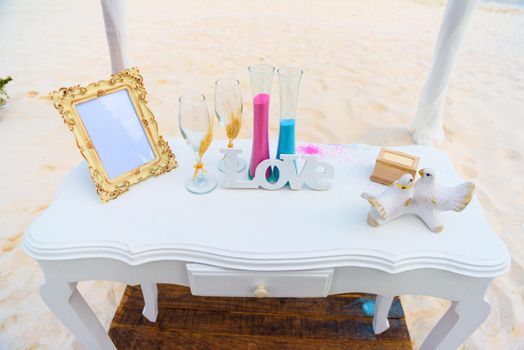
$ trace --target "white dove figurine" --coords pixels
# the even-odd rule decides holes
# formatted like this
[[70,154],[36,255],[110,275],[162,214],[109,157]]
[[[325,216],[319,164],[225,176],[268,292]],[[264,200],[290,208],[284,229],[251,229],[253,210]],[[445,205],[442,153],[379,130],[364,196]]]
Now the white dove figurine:
[[414,191],[413,202],[408,211],[417,215],[428,227],[431,231],[437,233],[443,231],[443,226],[438,216],[438,211],[452,210],[459,212],[463,210],[469,204],[472,199],[475,188],[474,184],[470,182],[466,182],[460,185],[453,187],[446,187],[435,184],[435,171],[430,168],[424,168],[419,171],[420,179],[414,184]]
[[367,220],[369,225],[376,227],[399,216],[404,214],[405,208],[409,206],[413,199],[413,177],[409,174],[404,174],[381,194],[375,196],[365,192],[361,194],[361,197],[365,199],[370,203],[372,207],[368,214],[368,218]]

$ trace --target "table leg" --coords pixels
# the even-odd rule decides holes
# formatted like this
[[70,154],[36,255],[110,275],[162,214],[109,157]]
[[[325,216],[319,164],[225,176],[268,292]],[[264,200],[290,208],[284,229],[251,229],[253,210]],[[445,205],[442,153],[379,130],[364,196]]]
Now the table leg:
[[144,300],[144,305],[143,314],[150,322],[155,322],[158,314],[158,300],[157,302],[158,295],[157,284],[141,284],[141,288]]
[[71,283],[59,280],[55,280],[47,281],[40,287],[40,294],[43,300],[59,320],[79,339],[86,349],[116,349],[108,335],[94,313],[76,288],[77,282]]
[[393,297],[377,295],[375,303],[375,311],[372,324],[375,334],[381,334],[389,328],[389,323],[387,318],[393,299]]
[[421,350],[446,349],[456,349],[482,324],[489,314],[490,310],[490,304],[483,298],[470,299],[453,302],[448,310],[433,329],[420,348]]

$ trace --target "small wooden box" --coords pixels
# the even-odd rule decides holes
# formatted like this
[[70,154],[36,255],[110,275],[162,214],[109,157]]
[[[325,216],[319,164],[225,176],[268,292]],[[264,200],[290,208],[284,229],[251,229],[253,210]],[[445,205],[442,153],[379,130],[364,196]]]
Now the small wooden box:
[[377,158],[374,170],[370,178],[372,181],[387,185],[390,185],[404,174],[409,173],[415,178],[419,162],[419,158],[405,153],[393,150],[382,148]]

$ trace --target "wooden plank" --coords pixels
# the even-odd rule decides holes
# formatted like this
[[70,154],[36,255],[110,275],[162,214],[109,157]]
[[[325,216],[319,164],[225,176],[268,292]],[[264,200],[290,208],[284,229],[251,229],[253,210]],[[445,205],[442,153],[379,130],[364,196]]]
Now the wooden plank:
[[169,330],[152,333],[147,333],[138,328],[132,329],[112,328],[109,332],[111,337],[119,349],[161,349],[184,350],[346,350],[350,349],[369,350],[402,350],[413,349],[409,339],[392,342],[378,342],[363,340],[347,340],[285,338],[276,338],[249,336],[238,336],[215,334],[202,334]]
[[287,298],[275,299],[196,297],[191,295],[188,288],[171,285],[159,285],[159,314],[156,323],[150,322],[141,315],[143,304],[142,295],[139,287],[127,287],[119,307],[112,322],[109,334],[119,349],[200,349],[227,350],[245,349],[252,350],[295,349],[299,350],[328,349],[334,350],[351,348],[368,349],[412,349],[400,302],[396,299],[390,320],[391,328],[381,335],[374,335],[371,324],[371,317],[368,312],[363,311],[363,303],[370,303],[374,296],[345,294],[322,298],[300,299]]
[[[141,314],[141,308],[127,308],[125,312],[121,314],[117,324],[130,325],[146,328],[175,329],[203,333],[235,334],[244,335],[257,335],[261,336],[268,335],[280,337],[288,336],[293,337],[324,338],[335,339],[342,338],[361,339],[365,340],[375,338],[369,318],[362,319],[321,316],[311,316],[305,317],[293,315],[265,314],[260,314],[199,310],[161,309],[156,323],[148,322]],[[392,319],[389,323],[394,327],[389,331],[384,333],[381,339],[396,339],[405,337],[404,320]]]
[[[320,314],[339,315],[345,317],[364,317],[369,316],[364,307],[373,305],[375,296],[359,294],[349,294],[335,295],[324,298],[310,298],[306,299],[290,298],[266,298],[262,299],[250,298],[230,298],[191,296],[189,288],[178,286],[170,286],[160,285],[158,303],[160,308],[169,308],[203,310],[232,311],[254,313],[298,314],[302,316]],[[132,288],[127,300],[126,305],[143,307],[143,298],[139,288]],[[404,316],[400,302],[396,297],[389,314],[389,318],[400,318]],[[307,307],[304,306],[307,301]]]

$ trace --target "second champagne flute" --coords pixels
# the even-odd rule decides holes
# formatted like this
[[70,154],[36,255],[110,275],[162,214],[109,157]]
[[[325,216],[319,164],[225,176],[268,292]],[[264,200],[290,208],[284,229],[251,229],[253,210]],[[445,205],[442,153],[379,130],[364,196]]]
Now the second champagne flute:
[[[242,122],[242,115],[243,105],[242,96],[238,80],[231,78],[223,78],[215,82],[215,97],[214,99],[216,116],[221,125],[225,125],[227,138],[228,138],[228,148],[233,148],[233,142],[237,137],[240,131]],[[241,158],[237,158],[237,172],[243,171],[247,165],[245,161]],[[221,172],[225,172],[225,166],[223,158],[218,164],[218,168]]]

